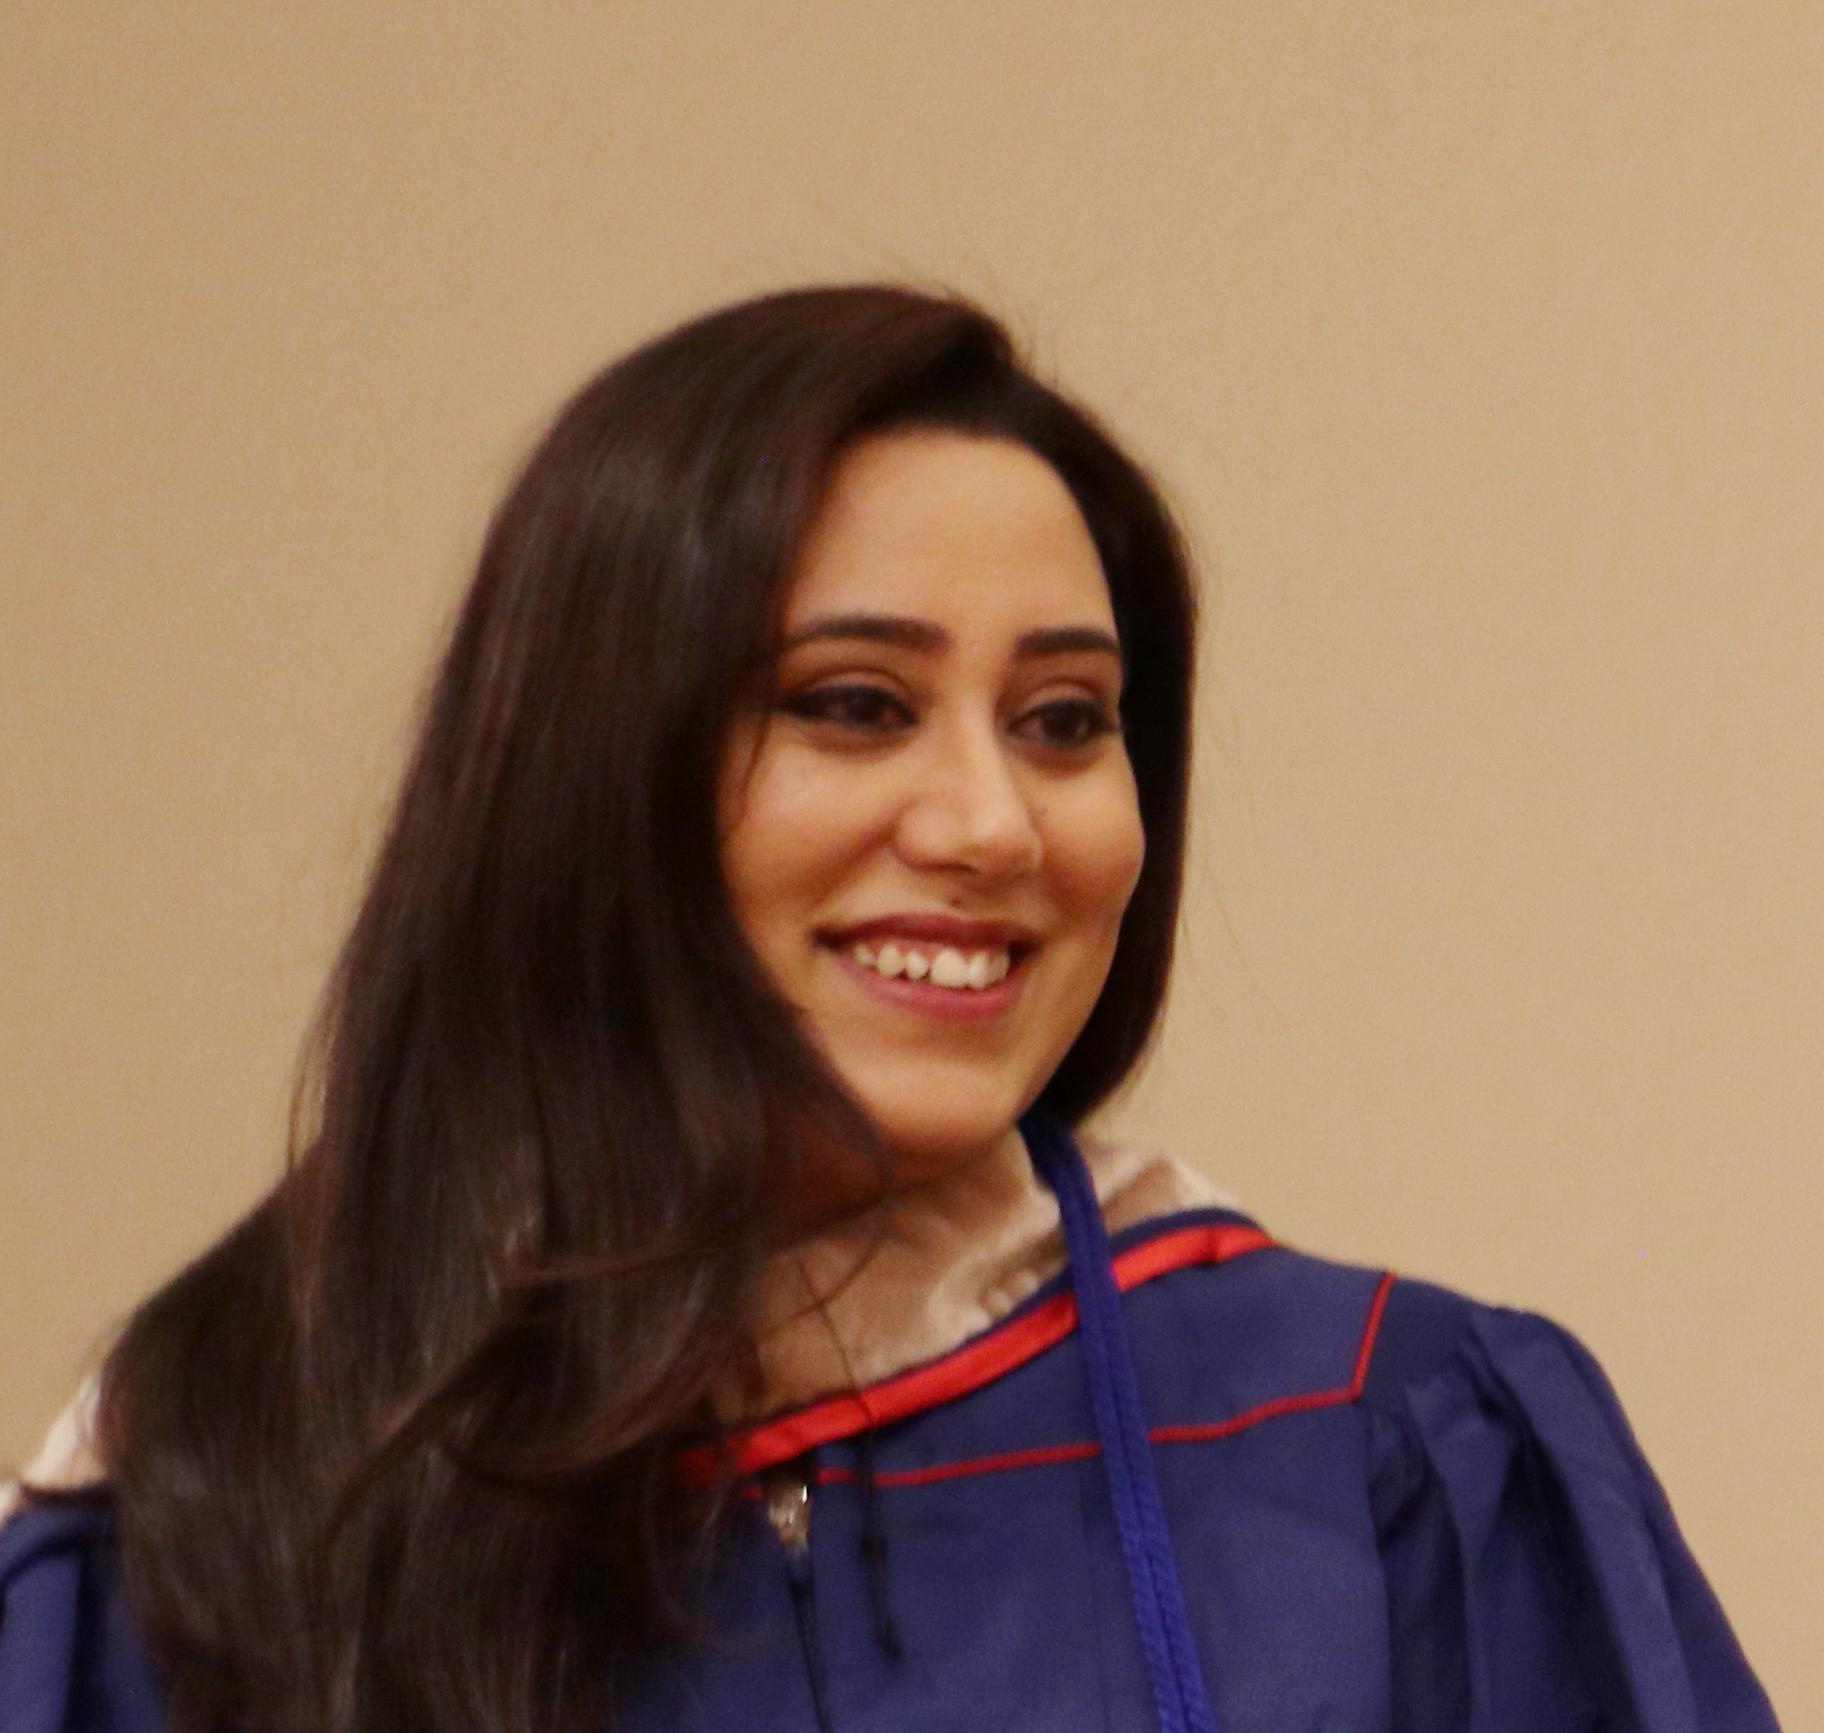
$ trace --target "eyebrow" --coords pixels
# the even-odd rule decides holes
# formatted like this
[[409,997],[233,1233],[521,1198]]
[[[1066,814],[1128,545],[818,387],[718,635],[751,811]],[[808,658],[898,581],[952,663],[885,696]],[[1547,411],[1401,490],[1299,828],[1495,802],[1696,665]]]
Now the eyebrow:
[[[836,639],[878,642],[927,653],[937,653],[952,646],[951,634],[937,623],[911,617],[875,614],[850,614],[819,618],[787,635],[779,647],[782,655],[808,642]],[[1014,646],[1015,661],[1069,653],[1101,651],[1122,662],[1124,656],[1118,638],[1100,626],[1077,625],[1033,629],[1020,635]]]

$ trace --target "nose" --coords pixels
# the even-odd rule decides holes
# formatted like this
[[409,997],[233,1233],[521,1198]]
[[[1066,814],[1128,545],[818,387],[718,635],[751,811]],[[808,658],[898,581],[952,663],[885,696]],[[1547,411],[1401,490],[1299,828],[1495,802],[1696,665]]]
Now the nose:
[[895,832],[897,850],[909,864],[933,870],[962,868],[983,877],[1006,878],[1032,871],[1039,865],[1044,849],[1031,790],[1024,786],[993,725],[983,725],[933,733],[926,761],[919,765]]

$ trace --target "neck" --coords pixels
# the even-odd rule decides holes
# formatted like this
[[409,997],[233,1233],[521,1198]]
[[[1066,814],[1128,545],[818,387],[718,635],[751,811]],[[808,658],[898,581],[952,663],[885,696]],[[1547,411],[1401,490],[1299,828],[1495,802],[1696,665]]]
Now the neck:
[[993,1206],[995,1200],[1042,1190],[1017,1124],[1011,1125],[987,1146],[960,1152],[890,1152],[891,1166],[886,1177],[852,1153],[811,1163],[811,1180],[787,1224],[786,1251],[833,1237],[846,1239],[875,1237],[888,1217],[955,1216],[962,1200],[975,1210]]
[[[773,1257],[763,1277],[757,1341],[764,1387],[751,1398],[732,1388],[717,1393],[717,1409],[726,1424],[741,1424],[835,1392],[857,1389],[946,1351],[993,1324],[1065,1265],[1066,1255],[1056,1201],[1033,1168],[1023,1141],[1016,1128],[976,1158],[895,1188]],[[1083,1133],[1078,1138],[1111,1231],[1147,1218],[1201,1205],[1233,1203],[1203,1176],[1141,1145],[1115,1144]]]

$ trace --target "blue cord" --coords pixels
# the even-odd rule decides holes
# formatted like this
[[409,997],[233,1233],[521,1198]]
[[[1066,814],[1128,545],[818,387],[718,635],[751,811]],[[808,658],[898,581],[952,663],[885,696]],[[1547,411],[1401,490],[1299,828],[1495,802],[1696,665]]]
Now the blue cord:
[[1112,1267],[1107,1232],[1093,1186],[1069,1128],[1054,1117],[1033,1111],[1020,1124],[1037,1171],[1058,1197],[1093,1407],[1143,1651],[1149,1670],[1161,1733],[1216,1733],[1152,1462],[1151,1447]]

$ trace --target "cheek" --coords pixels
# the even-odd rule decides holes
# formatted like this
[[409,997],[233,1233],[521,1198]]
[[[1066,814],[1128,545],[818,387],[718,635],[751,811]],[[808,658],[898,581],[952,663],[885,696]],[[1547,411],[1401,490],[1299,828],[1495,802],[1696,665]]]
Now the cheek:
[[731,901],[744,928],[754,937],[805,923],[818,903],[840,884],[846,862],[853,858],[866,818],[853,801],[845,802],[816,769],[793,763],[791,755],[763,753],[744,789],[734,783],[725,788],[721,809],[723,870]]
[[731,748],[718,791],[718,825],[722,873],[732,909],[750,939],[757,939],[776,912],[781,890],[790,880],[790,823],[781,821],[779,779],[770,755],[762,748],[756,757],[752,738],[740,738]]
[[1130,773],[1096,800],[1079,803],[1075,811],[1057,815],[1059,890],[1086,922],[1093,921],[1112,930],[1117,927],[1136,886],[1144,860],[1145,840]]

